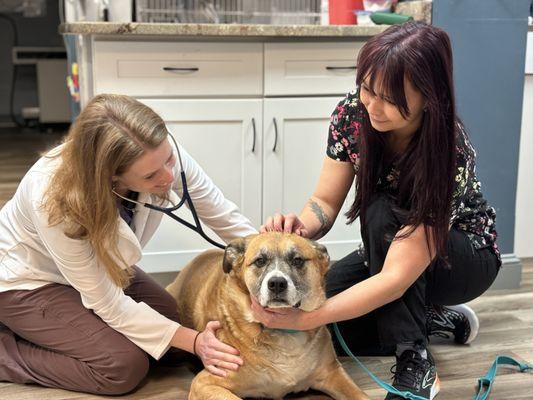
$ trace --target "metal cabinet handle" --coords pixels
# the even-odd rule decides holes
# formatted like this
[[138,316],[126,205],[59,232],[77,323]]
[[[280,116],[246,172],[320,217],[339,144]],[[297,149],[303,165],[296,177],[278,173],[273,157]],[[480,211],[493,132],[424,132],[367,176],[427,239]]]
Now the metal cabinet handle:
[[355,66],[325,66],[326,70],[355,70],[358,68]]
[[182,68],[176,67],[163,67],[163,70],[173,72],[173,71],[182,72],[195,72],[199,71],[199,68],[197,67]]
[[275,139],[272,151],[275,152],[276,150],[277,143],[278,139],[278,131],[277,122],[276,118],[273,118],[274,129],[275,133]]
[[252,152],[252,153],[255,152],[256,138],[256,129],[255,118],[252,118],[253,137]]

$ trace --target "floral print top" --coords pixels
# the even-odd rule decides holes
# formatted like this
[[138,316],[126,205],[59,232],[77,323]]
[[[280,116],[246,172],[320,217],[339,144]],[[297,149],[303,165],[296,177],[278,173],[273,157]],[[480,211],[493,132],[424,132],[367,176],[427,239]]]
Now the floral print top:
[[[497,233],[495,229],[496,210],[488,205],[481,192],[481,185],[477,178],[475,171],[475,163],[476,153],[470,142],[463,126],[459,125],[456,147],[456,160],[457,168],[455,178],[455,185],[452,202],[452,212],[450,224],[454,227],[466,233],[475,249],[490,247],[500,260],[500,254],[496,243]],[[328,139],[327,155],[334,160],[352,163],[357,174],[359,165],[359,155],[358,142],[361,124],[359,101],[359,94],[356,90],[347,94],[345,98],[338,104],[331,116]],[[388,168],[377,183],[378,189],[393,193],[398,186],[400,175],[399,171],[393,166]]]

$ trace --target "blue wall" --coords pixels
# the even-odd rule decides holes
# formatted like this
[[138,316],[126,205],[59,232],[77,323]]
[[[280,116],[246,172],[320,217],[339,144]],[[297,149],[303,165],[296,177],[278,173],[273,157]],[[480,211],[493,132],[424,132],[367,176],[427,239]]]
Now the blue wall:
[[485,198],[497,209],[497,228],[499,235],[498,242],[502,253],[514,253],[514,228],[517,176],[523,96],[525,53],[530,0],[433,0],[433,24],[446,30],[451,37],[454,54],[454,71],[458,113],[463,120],[478,153],[477,172]]

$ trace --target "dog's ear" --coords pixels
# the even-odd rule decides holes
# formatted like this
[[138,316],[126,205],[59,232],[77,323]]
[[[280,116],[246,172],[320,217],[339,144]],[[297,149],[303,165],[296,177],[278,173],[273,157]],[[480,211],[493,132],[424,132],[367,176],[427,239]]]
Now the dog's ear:
[[225,273],[229,273],[237,263],[241,262],[245,252],[246,248],[247,242],[246,238],[239,238],[230,242],[227,246],[225,250],[223,261],[223,270]]
[[313,241],[311,242],[314,249],[316,250],[318,257],[324,259],[324,261],[329,262],[330,260],[329,254],[326,247],[318,242]]
[[311,241],[311,245],[315,250],[318,258],[326,267],[326,272],[329,267],[330,257],[326,247],[323,245],[317,242],[313,241]]

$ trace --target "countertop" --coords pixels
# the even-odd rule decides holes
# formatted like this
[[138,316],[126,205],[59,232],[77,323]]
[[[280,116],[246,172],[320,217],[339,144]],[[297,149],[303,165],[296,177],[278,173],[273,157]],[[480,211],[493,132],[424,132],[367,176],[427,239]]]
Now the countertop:
[[[187,37],[267,38],[304,38],[367,37],[375,35],[385,30],[389,26],[385,25],[364,26],[358,25],[270,25],[248,24],[191,24],[169,23],[124,23],[102,22],[77,22],[60,24],[59,32],[68,35],[120,35],[126,37],[132,36]],[[411,16],[415,19],[431,23],[431,8],[432,2],[428,0],[422,0],[400,3],[396,12]]]
[[359,37],[372,36],[386,30],[387,25],[366,26],[350,25],[290,25],[230,24],[190,24],[168,23],[121,23],[99,22],[78,22],[60,25],[60,34],[102,35],[141,36],[218,37],[274,37],[278,38],[303,37]]

